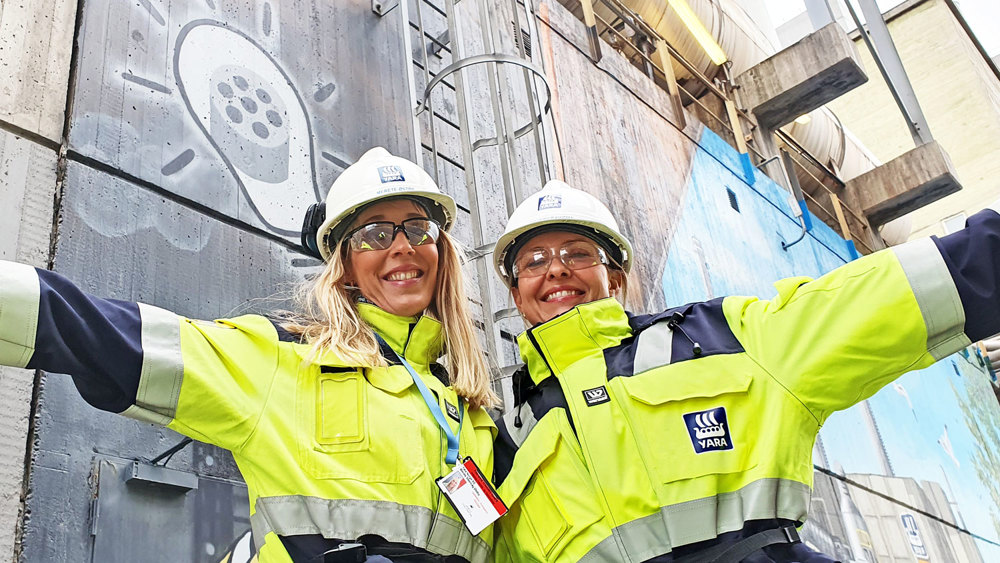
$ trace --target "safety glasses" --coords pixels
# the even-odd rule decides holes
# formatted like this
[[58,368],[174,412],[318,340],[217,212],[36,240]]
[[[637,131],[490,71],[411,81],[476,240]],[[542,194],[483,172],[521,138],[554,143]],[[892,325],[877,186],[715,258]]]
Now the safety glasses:
[[605,251],[596,244],[585,241],[575,241],[564,244],[556,250],[544,248],[525,248],[517,253],[512,266],[513,278],[536,277],[544,275],[548,270],[554,258],[558,257],[562,264],[572,270],[580,270],[590,268],[602,264],[609,264]]
[[350,250],[359,251],[386,250],[391,246],[397,232],[402,231],[411,246],[417,246],[436,243],[440,235],[440,226],[430,218],[421,217],[406,219],[399,224],[389,221],[377,221],[363,225],[347,233],[346,237]]

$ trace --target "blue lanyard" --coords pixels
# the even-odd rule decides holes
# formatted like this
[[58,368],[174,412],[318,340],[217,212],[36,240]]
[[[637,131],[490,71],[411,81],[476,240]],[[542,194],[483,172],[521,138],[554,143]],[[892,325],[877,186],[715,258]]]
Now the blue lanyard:
[[410,374],[421,395],[425,401],[432,415],[446,436],[448,444],[448,449],[445,460],[449,465],[454,465],[458,462],[459,444],[459,437],[464,419],[464,413],[461,402],[461,398],[458,398],[459,428],[457,433],[453,432],[433,394],[405,358],[390,348],[381,336],[376,333],[376,337],[380,343],[390,350],[407,370]]

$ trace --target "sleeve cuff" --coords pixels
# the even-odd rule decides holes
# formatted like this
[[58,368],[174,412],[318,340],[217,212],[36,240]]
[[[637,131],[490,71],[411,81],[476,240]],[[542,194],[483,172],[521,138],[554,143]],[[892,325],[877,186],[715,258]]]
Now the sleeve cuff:
[[955,282],[942,254],[932,239],[924,238],[905,243],[892,249],[900,263],[910,285],[923,317],[927,332],[927,349],[935,359],[939,360],[971,344],[970,340],[964,331],[966,317],[961,298]]
[[12,262],[0,261],[0,364],[21,368],[26,367],[34,353],[38,321],[40,290],[38,275],[33,267]]

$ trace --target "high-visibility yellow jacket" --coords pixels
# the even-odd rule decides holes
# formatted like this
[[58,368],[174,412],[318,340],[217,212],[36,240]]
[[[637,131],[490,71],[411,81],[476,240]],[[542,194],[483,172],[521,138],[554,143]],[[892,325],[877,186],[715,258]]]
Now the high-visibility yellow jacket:
[[[476,562],[489,560],[493,529],[472,537],[434,483],[451,469],[445,464],[446,440],[404,366],[363,367],[328,354],[307,362],[309,346],[301,344],[263,316],[251,315],[211,322],[191,320],[153,306],[91,297],[55,273],[0,261],[0,364],[71,374],[82,396],[96,407],[169,427],[192,438],[230,449],[248,486],[253,537],[262,563],[288,562],[310,550],[333,548],[337,543],[322,538],[350,541],[366,535]],[[369,304],[358,305],[363,319],[411,364],[442,404],[467,408],[433,371],[446,378],[435,364],[443,348],[442,326],[431,317],[400,318]],[[487,475],[491,475],[495,426],[485,410],[465,411],[460,440],[460,456],[472,456]],[[459,421],[448,419],[455,432]]]
[[[495,454],[498,491],[511,510],[498,524],[495,554],[497,562],[664,561],[736,541],[762,530],[800,524],[807,518],[813,474],[811,453],[819,428],[830,414],[865,399],[903,373],[925,367],[1000,329],[1000,215],[989,209],[971,218],[967,229],[944,238],[916,241],[851,262],[814,281],[800,277],[777,282],[777,296],[768,302],[748,297],[732,297],[682,306],[657,315],[629,316],[613,298],[584,304],[521,334],[518,340],[525,368],[513,377],[515,404],[502,416]],[[767,561],[827,561],[802,543],[766,547]]]

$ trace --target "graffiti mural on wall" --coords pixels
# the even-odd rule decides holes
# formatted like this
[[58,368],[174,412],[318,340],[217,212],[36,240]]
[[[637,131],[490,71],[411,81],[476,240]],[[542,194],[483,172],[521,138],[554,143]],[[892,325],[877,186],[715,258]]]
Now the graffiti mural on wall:
[[[1000,489],[994,475],[1000,460],[1000,412],[985,362],[973,350],[952,356],[924,370],[906,374],[868,400],[828,418],[814,450],[814,489],[809,518],[802,532],[803,540],[844,562],[875,563],[879,561],[960,562],[1000,561]],[[731,163],[732,148],[711,132],[703,131],[694,155],[684,201],[662,275],[662,290],[669,306],[731,294],[773,296],[773,281],[795,275],[818,276],[846,262],[845,242],[818,220],[806,241],[785,252],[779,242],[795,237],[799,228],[787,204],[787,192],[761,175],[752,187],[741,181],[739,169]]]
[[227,550],[223,553],[221,559],[216,563],[257,563],[256,549],[253,544],[251,530],[247,529],[246,532],[234,540]]
[[257,217],[272,231],[291,236],[296,234],[308,205],[321,199],[315,180],[311,130],[304,104],[280,65],[249,37],[239,31],[228,29],[224,23],[208,20],[197,20],[186,25],[179,34],[173,60],[178,89],[191,116],[231,173]]
[[[322,199],[335,176],[369,146],[381,145],[407,156],[411,151],[411,124],[399,18],[373,16],[370,2],[350,1],[331,3],[318,0],[256,1],[190,0],[180,2],[85,0],[69,136],[70,150],[215,211],[282,236],[296,238],[307,206]],[[358,53],[363,40],[366,52]]]
[[[321,199],[336,176],[369,147],[378,145],[412,158],[412,120],[407,79],[411,63],[400,38],[406,30],[398,10],[383,18],[373,14],[370,0],[81,0],[69,117],[69,150],[54,267],[96,294],[146,302],[198,318],[232,316],[231,309],[286,289],[318,264],[259,234],[263,231],[296,240],[306,206]],[[25,503],[23,558],[27,561],[174,561],[248,563],[253,560],[245,486],[229,453],[197,443],[172,460],[167,468],[196,475],[200,481],[198,490],[178,493],[124,484],[122,466],[178,439],[169,431],[97,411],[85,404],[68,378],[48,374],[38,399],[38,415],[30,476],[32,493]]]

